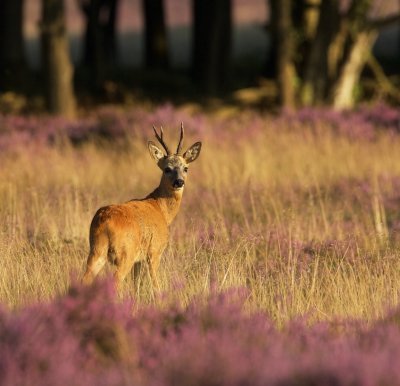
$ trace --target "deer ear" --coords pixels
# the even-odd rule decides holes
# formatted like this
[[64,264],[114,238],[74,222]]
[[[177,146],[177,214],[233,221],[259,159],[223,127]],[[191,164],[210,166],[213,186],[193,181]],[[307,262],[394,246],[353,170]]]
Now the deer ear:
[[148,148],[151,156],[157,163],[160,159],[164,158],[164,154],[162,150],[161,150],[151,141],[148,142]]
[[200,153],[201,147],[202,146],[201,142],[197,142],[191,146],[183,155],[183,157],[187,163],[190,163],[196,160],[198,157]]

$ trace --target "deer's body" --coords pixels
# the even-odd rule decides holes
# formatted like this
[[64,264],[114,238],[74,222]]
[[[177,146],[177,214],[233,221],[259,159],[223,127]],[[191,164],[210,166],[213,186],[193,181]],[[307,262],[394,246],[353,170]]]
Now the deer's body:
[[[168,227],[178,213],[182,197],[187,170],[187,164],[195,160],[200,152],[201,144],[196,142],[183,156],[178,152],[172,156],[160,136],[156,135],[167,152],[167,156],[151,142],[149,142],[150,153],[157,161],[163,173],[159,186],[145,198],[140,200],[132,200],[122,204],[111,205],[100,208],[96,213],[92,221],[90,229],[90,250],[87,263],[87,268],[83,279],[84,283],[90,283],[100,271],[107,261],[116,266],[114,275],[118,285],[120,284],[133,267],[135,263],[147,260],[150,270],[150,274],[154,285],[158,287],[157,272],[161,256],[167,244],[169,233]],[[183,128],[182,128],[180,145],[183,137]]]

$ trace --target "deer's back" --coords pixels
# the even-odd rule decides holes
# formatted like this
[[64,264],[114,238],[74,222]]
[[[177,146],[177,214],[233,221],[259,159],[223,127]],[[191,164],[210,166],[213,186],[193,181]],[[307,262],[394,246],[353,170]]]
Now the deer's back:
[[140,245],[145,247],[151,244],[157,247],[157,244],[163,245],[167,242],[168,236],[168,227],[164,217],[156,201],[152,200],[134,200],[123,204],[111,205],[100,208],[96,213],[92,221],[90,232],[90,240],[92,244],[99,237],[106,236],[110,244],[123,243],[129,248],[132,243],[132,246]]

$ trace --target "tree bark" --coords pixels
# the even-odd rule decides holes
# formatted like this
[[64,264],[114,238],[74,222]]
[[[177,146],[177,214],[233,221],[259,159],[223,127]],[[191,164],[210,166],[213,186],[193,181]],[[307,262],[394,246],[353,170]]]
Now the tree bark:
[[280,103],[282,107],[290,109],[295,107],[295,91],[296,73],[294,59],[294,46],[295,46],[293,29],[292,24],[292,0],[272,0],[276,2],[274,6],[276,13],[277,52],[277,77]]
[[117,14],[118,10],[119,0],[109,0],[109,6],[108,19],[105,28],[105,42],[107,63],[112,66],[114,66],[116,62],[118,56],[117,41]]
[[145,67],[153,69],[165,69],[169,66],[168,51],[168,42],[165,21],[163,0],[142,0],[143,13],[144,17],[145,37]]
[[216,94],[227,89],[230,76],[232,38],[232,11],[231,0],[193,0],[193,43],[192,66],[192,73],[194,81],[199,86],[201,90],[209,94]]
[[348,109],[354,107],[356,100],[356,86],[360,79],[362,71],[371,52],[372,47],[377,37],[377,29],[369,29],[368,15],[372,5],[372,0],[352,0],[348,8],[347,13],[343,16],[335,39],[336,51],[336,61],[333,65],[335,68],[335,73],[333,73],[330,94],[328,100],[335,109]]
[[26,64],[24,52],[23,31],[23,0],[1,0],[0,3],[0,90],[17,89],[23,86],[26,73]]
[[50,113],[64,116],[68,118],[74,117],[76,113],[76,106],[73,88],[73,68],[70,57],[65,22],[64,7],[63,0],[42,0],[41,40],[42,42],[42,65],[45,83],[45,96],[47,108]]
[[371,48],[378,35],[376,31],[366,31],[358,34],[354,43],[351,48],[348,59],[344,65],[332,92],[332,104],[335,109],[349,109],[354,107],[356,99],[355,91],[363,69],[371,52]]
[[83,62],[84,66],[90,70],[90,76],[95,87],[101,87],[105,79],[108,69],[115,64],[117,56],[116,31],[116,20],[119,0],[79,0],[80,7],[86,19],[86,25],[84,41]]
[[276,12],[275,8],[276,1],[272,0],[266,0],[267,6],[269,9],[269,20],[266,26],[266,30],[269,40],[269,49],[267,53],[264,68],[263,75],[269,78],[276,78],[277,71],[276,66],[277,65],[276,61],[277,53],[277,38],[276,17]]
[[330,45],[339,27],[339,4],[338,0],[324,0],[319,6],[317,25],[314,32],[309,37],[309,46],[307,54],[305,58],[303,77],[300,92],[300,98],[302,105],[312,105],[320,103],[324,101],[326,96],[329,82],[328,59],[328,53]]
[[102,0],[90,0],[87,2],[82,2],[81,8],[83,9],[86,17],[86,27],[84,41],[83,64],[89,70],[90,77],[94,86],[100,87],[105,77],[105,54],[103,48],[103,31],[99,21],[100,11]]

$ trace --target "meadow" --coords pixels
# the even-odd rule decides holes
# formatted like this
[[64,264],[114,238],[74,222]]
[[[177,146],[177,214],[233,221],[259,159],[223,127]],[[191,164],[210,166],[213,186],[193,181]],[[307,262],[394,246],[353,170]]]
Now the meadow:
[[[357,111],[341,113],[323,109],[308,109],[276,115],[227,108],[206,112],[195,106],[173,107],[172,105],[135,107],[128,109],[112,107],[98,109],[73,122],[49,117],[0,116],[0,300],[3,306],[0,317],[0,372],[5,384],[62,384],[225,385],[290,384],[297,385],[400,384],[397,360],[400,346],[399,312],[400,268],[400,110],[383,105],[360,107]],[[171,228],[170,242],[160,265],[161,294],[154,292],[145,269],[137,286],[130,277],[116,296],[109,281],[101,281],[91,288],[81,288],[77,283],[83,272],[88,251],[89,221],[100,206],[145,196],[159,184],[160,172],[147,152],[147,140],[153,137],[151,125],[163,125],[169,142],[176,141],[181,120],[187,131],[186,147],[200,139],[203,143],[202,154],[190,169],[181,209]]]

